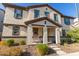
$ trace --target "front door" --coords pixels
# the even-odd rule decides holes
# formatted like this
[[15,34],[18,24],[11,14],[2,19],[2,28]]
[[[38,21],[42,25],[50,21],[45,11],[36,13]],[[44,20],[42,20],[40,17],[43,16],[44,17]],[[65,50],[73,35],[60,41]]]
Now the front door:
[[33,41],[34,43],[38,43],[39,41],[38,32],[38,28],[33,28]]

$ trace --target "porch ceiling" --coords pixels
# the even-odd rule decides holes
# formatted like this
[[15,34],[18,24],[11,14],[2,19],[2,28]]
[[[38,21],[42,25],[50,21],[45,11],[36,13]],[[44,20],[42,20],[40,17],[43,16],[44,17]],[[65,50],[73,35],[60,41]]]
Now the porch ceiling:
[[42,18],[38,18],[28,21],[25,22],[26,25],[37,22],[41,21],[46,20],[57,26],[62,27],[62,25],[54,21],[47,17],[40,17]]

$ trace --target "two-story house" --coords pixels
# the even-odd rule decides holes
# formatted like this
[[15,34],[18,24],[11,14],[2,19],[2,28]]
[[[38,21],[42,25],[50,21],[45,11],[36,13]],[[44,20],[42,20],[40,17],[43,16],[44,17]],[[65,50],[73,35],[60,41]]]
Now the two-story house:
[[40,42],[45,44],[50,43],[56,43],[56,44],[60,43],[60,36],[65,36],[66,34],[66,32],[69,28],[70,30],[70,24],[73,23],[74,17],[66,16],[61,13],[47,4],[38,5],[34,5],[26,7],[23,7],[11,4],[5,3],[2,4],[5,6],[5,13],[3,25],[2,40],[12,39],[19,40],[24,39],[27,43],[28,44],[36,43],[40,43]]

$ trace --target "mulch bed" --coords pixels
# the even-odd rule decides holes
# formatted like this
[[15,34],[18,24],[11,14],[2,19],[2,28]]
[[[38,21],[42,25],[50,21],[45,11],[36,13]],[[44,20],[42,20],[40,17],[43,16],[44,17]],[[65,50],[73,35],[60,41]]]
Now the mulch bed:
[[79,43],[74,43],[72,44],[68,44],[62,45],[58,45],[59,48],[62,48],[60,49],[67,53],[79,52]]

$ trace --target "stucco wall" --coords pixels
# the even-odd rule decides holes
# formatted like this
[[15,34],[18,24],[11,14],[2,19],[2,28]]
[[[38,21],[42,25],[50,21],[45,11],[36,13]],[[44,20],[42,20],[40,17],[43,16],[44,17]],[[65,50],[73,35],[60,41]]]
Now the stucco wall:
[[[4,28],[2,36],[13,36],[12,34],[13,30],[13,27],[11,26],[5,26],[4,25],[3,30]],[[20,27],[20,35],[18,36],[26,36],[28,34],[26,32],[26,28],[22,27]]]
[[[34,9],[36,9],[40,10],[40,16],[38,17],[45,17],[45,16],[44,12],[47,11],[51,12],[50,13],[49,17],[53,20],[54,20],[54,14],[57,14],[58,16],[58,23],[62,24],[64,29],[69,29],[69,26],[68,26],[64,24],[64,20],[65,19],[61,18],[61,15],[53,10],[47,7],[46,7],[34,8],[27,11],[23,10],[23,18],[21,19],[15,19],[14,16],[14,8],[8,7],[6,7],[5,12],[4,22],[2,23],[12,24],[16,24],[25,25],[25,23],[24,22],[29,20],[33,20],[34,18]],[[3,31],[2,36],[12,36],[12,27],[10,26],[3,26]],[[23,27],[21,27],[20,30],[20,36],[26,36],[27,35],[26,30],[27,32],[27,29]],[[51,28],[49,36],[53,36],[53,34],[51,34],[55,31],[52,29]],[[42,24],[43,20],[42,22],[38,22],[36,23]],[[49,26],[50,24],[51,26],[51,23],[47,22]],[[74,20],[71,20],[71,24],[73,21]],[[38,31],[41,33],[41,30]],[[55,26],[54,23],[53,26]],[[43,35],[41,34],[40,34],[38,35]],[[45,9],[47,8],[48,10]],[[52,33],[52,31],[53,31],[53,32]]]
[[[50,12],[50,16],[49,16],[53,21],[54,19],[54,14],[58,14],[58,20],[59,18],[58,22],[61,23],[61,15],[53,10],[47,7],[33,8],[27,11],[23,10],[23,18],[21,19],[15,19],[14,16],[14,12],[15,8],[7,7],[6,6],[5,12],[4,23],[5,23],[18,24],[24,24],[25,21],[29,20],[33,20],[34,18],[34,9],[36,9],[40,10],[40,16],[37,18],[41,17],[45,17],[45,13],[43,12],[47,11]],[[48,10],[45,9],[47,8]],[[17,22],[18,22],[19,23],[17,23]]]
[[[45,13],[43,12],[47,11],[50,12],[49,18],[50,17],[53,21],[54,19],[54,14],[57,14],[58,16],[58,23],[62,24],[61,23],[61,15],[53,10],[47,7],[39,7],[41,8],[34,8],[29,10],[28,12],[28,16],[27,20],[33,20],[34,18],[34,9],[40,10],[40,14],[38,18],[41,17],[45,17]],[[47,8],[48,10],[45,9]]]
[[12,36],[12,26],[3,26],[3,31],[2,36]]
[[4,22],[3,23],[11,24],[15,24],[26,25],[24,23],[27,19],[28,15],[27,17],[27,11],[24,11],[23,9],[23,15],[22,19],[16,19],[14,16],[14,12],[15,8],[6,7],[5,12]]

